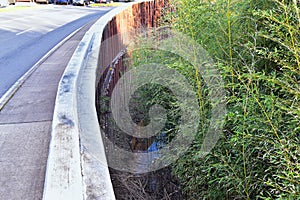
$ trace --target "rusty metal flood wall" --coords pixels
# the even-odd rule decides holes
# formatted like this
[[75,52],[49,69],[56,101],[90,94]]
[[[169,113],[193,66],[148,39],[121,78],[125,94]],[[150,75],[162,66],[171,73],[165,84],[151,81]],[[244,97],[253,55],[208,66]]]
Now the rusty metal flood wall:
[[99,77],[103,74],[103,72],[112,62],[118,55],[122,51],[132,42],[137,35],[142,34],[145,30],[153,28],[158,26],[164,8],[167,3],[167,0],[156,0],[152,1],[141,2],[137,4],[134,4],[123,11],[116,15],[108,22],[103,31],[102,39],[101,48],[99,56],[99,68],[97,71],[97,81],[99,81]]

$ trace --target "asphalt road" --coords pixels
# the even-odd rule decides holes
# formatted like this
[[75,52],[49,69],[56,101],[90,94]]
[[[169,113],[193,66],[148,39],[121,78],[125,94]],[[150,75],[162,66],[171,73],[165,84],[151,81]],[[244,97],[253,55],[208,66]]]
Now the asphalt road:
[[41,64],[22,85],[0,111],[0,200],[42,200],[45,179],[45,175],[50,143],[53,114],[58,85],[63,72],[75,50],[84,35],[91,25],[94,20],[105,13],[109,8],[95,10],[90,8],[63,6],[51,6],[39,7],[25,11],[10,13],[0,13],[0,51],[1,55],[0,72],[0,79],[1,87],[10,80],[16,79],[29,68],[55,44],[82,25],[87,24],[44,60]]
[[98,18],[110,10],[111,8],[107,7],[99,8],[81,7],[57,5],[38,5],[30,8],[22,9],[17,9],[13,11],[0,13],[0,98],[4,95],[7,90],[24,74],[50,50],[57,44],[71,33],[89,22]]

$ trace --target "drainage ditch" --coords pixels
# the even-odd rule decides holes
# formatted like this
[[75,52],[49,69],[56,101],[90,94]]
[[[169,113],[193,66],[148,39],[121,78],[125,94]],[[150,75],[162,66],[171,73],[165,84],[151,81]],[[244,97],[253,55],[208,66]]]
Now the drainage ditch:
[[[157,135],[147,138],[141,138],[135,137],[126,133],[119,128],[113,118],[110,106],[111,95],[114,87],[126,70],[126,66],[122,59],[128,56],[124,53],[109,66],[106,70],[98,83],[96,99],[98,118],[102,133],[106,139],[113,143],[114,147],[120,148],[126,151],[134,153],[146,153],[150,152],[154,153],[164,146],[171,138],[163,130]],[[138,172],[140,167],[142,172],[143,173],[134,173],[123,170],[113,168],[109,168],[112,182],[117,200],[125,200],[136,199],[140,200],[163,199],[175,199],[173,200],[183,199],[182,196],[179,181],[171,174],[172,166],[168,166],[144,173],[141,167],[150,164],[156,159],[165,159],[162,157],[157,157],[153,156],[145,160],[141,163],[137,160],[133,159],[128,161]],[[157,89],[157,85],[147,85],[133,95],[129,105],[130,114],[133,122],[139,127],[143,127],[149,125],[149,109],[151,106],[146,98],[151,98],[151,90]],[[110,152],[107,147],[109,145],[105,144],[107,157]],[[144,95],[145,91],[150,91],[148,97]],[[161,88],[163,91],[168,92],[166,88]],[[122,155],[120,155],[120,159],[122,159]],[[110,166],[109,159],[108,159],[109,167]]]

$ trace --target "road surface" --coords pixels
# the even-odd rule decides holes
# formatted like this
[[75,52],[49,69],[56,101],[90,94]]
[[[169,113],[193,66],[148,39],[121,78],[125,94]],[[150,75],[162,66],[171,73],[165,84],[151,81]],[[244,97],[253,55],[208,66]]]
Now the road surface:
[[[75,49],[92,23],[89,23],[73,36],[48,57],[32,74],[24,83],[4,107],[0,112],[0,200],[41,200],[43,193],[45,174],[50,140],[54,106],[59,81],[65,68]],[[1,62],[0,83],[7,83],[11,80],[16,79],[26,71],[26,67],[29,68],[54,45],[69,34],[71,32],[87,22],[91,22],[101,15],[105,13],[107,9],[94,10],[86,8],[68,7],[69,6],[58,7],[50,5],[27,12],[0,14],[0,42]],[[29,25],[31,21],[35,22]]]
[[52,48],[71,33],[81,27],[85,24],[98,18],[111,9],[112,8],[101,8],[81,7],[57,5],[40,5],[29,8],[23,9],[18,9],[13,11],[0,13],[0,98],[4,95],[7,90],[25,73],[47,53]]

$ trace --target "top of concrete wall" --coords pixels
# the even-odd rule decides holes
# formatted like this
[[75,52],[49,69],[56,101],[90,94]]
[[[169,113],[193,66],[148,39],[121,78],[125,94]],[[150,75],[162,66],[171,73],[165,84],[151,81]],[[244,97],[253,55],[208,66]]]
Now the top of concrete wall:
[[96,73],[98,63],[98,59],[102,38],[102,34],[107,25],[117,14],[121,13],[130,8],[134,5],[145,1],[139,1],[132,3],[128,3],[114,9],[98,20],[87,32],[74,53],[61,79],[58,90],[57,95],[52,127],[52,135],[49,152],[45,182],[43,200],[51,200],[55,199],[59,200],[106,199],[110,200],[115,199],[114,193],[111,182],[106,159],[105,152],[99,128],[95,106],[95,87],[97,78]]

